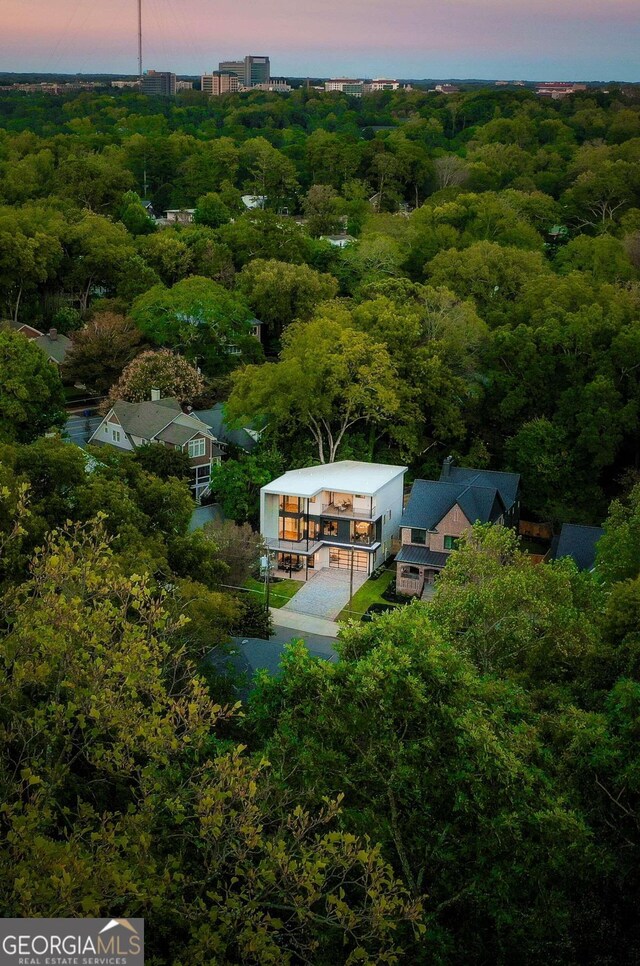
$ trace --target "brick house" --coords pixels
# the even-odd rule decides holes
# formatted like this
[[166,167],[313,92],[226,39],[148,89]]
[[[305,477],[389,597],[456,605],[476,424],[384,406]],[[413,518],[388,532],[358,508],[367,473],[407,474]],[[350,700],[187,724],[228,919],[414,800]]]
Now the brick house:
[[444,461],[439,481],[416,480],[400,523],[401,548],[396,557],[396,585],[399,593],[416,596],[422,595],[425,587],[434,583],[461,536],[477,522],[499,524],[518,528],[520,501],[520,479],[518,474],[479,470],[455,466],[450,456]]

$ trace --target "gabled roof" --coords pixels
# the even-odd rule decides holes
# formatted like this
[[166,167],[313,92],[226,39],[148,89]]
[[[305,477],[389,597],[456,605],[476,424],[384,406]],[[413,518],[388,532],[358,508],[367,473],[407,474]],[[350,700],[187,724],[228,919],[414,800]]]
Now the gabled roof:
[[117,399],[112,408],[126,434],[145,439],[152,439],[171,423],[176,416],[183,411],[177,399],[163,399],[159,401],[149,401],[133,403]]
[[72,341],[66,336],[60,333],[55,333],[53,337],[50,333],[55,329],[45,333],[28,324],[12,321],[9,324],[13,330],[19,332],[39,346],[49,358],[59,364],[63,363],[72,346]]
[[72,346],[71,340],[64,335],[58,333],[53,339],[48,332],[39,336],[33,340],[47,355],[51,359],[59,364],[63,363]]
[[196,435],[203,431],[192,425],[188,426],[182,425],[172,422],[157,434],[156,438],[170,444],[177,446],[182,446]]
[[443,469],[440,480],[454,483],[494,488],[498,491],[507,511],[513,506],[517,499],[520,482],[520,474],[487,470],[479,470],[471,468],[456,466],[452,464],[449,468],[448,473]]
[[434,530],[443,517],[457,504],[471,524],[493,522],[504,513],[504,505],[497,488],[488,486],[470,485],[463,483],[436,481],[416,480],[413,485],[410,498],[401,521],[401,526],[419,529]]
[[563,557],[571,557],[581,570],[592,570],[595,564],[596,550],[596,545],[604,533],[603,528],[587,526],[563,524],[560,535],[554,541],[550,555],[551,559],[559,559]]

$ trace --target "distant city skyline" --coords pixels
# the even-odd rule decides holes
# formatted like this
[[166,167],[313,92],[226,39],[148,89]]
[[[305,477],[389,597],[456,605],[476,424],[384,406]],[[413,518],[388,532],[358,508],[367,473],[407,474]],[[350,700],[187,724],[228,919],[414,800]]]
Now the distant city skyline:
[[[428,3],[422,0],[325,0],[320,4],[301,0],[172,0],[144,0],[144,66],[194,76],[216,68],[218,62],[249,54],[269,54],[275,76],[375,76],[549,80],[640,81],[640,19],[637,0],[532,0],[450,0],[446,3]],[[81,0],[3,0],[0,10],[0,71],[135,74],[137,53],[135,0],[101,0],[100,5]]]

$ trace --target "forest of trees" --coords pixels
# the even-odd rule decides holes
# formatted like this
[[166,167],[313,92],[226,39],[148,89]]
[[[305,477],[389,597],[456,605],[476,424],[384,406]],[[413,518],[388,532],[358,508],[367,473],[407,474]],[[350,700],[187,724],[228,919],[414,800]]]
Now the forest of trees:
[[[634,483],[638,462],[640,207],[640,100],[629,93],[588,91],[556,103],[528,92],[485,90],[455,95],[391,92],[355,99],[300,90],[284,97],[262,93],[208,100],[196,92],[165,101],[131,93],[52,96],[5,94],[0,98],[0,316],[72,333],[107,312],[121,317],[106,343],[77,336],[80,348],[68,371],[69,380],[85,382],[93,350],[106,366],[91,388],[107,392],[126,363],[132,328],[141,336],[136,349],[168,347],[201,366],[214,399],[227,399],[235,417],[269,417],[274,443],[294,464],[350,456],[407,462],[415,476],[429,476],[449,451],[461,462],[522,472],[524,507],[544,520],[601,523],[609,500]],[[158,215],[167,207],[195,207],[195,224],[157,229],[141,201],[151,202]],[[340,250],[321,237],[346,228],[357,242]],[[244,210],[242,192],[266,196],[266,210]],[[248,334],[254,316],[263,321],[263,348]]]
[[[640,961],[640,663],[640,97],[611,88],[550,102],[525,91],[483,90],[447,96],[416,91],[351,98],[300,90],[285,96],[259,93],[208,100],[195,91],[165,101],[127,92],[53,96],[0,93],[0,897],[2,916],[145,916],[149,963],[351,964],[633,964]],[[234,683],[204,659],[235,635],[263,636],[269,629],[263,609],[228,590],[241,579],[251,531],[188,530],[193,507],[184,455],[152,446],[130,453],[73,446],[59,435],[74,385],[113,401],[146,399],[152,387],[190,404],[225,402],[229,420],[266,426],[252,454],[235,453],[215,472],[213,486],[227,518],[255,523],[259,486],[288,468],[346,458],[406,463],[412,477],[433,477],[449,452],[462,464],[521,472],[524,508],[534,520],[605,524],[594,573],[581,573],[570,560],[535,566],[509,529],[476,526],[451,556],[430,606],[417,602],[341,633],[336,662],[314,660],[301,643],[289,646],[280,677],[260,676],[245,706],[236,704]],[[60,373],[14,323],[66,333],[73,345]],[[194,224],[158,227],[147,204],[160,216],[166,208],[195,208]],[[242,194],[266,196],[265,210],[245,209]],[[342,249],[323,237],[341,232],[354,240]]]

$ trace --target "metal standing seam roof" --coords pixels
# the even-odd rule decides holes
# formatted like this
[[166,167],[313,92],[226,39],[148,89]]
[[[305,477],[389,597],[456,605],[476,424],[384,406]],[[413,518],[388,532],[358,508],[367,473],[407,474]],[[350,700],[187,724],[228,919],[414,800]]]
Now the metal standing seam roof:
[[444,567],[450,554],[429,550],[429,548],[412,545],[403,545],[395,558],[396,562],[422,566],[427,566],[440,568]]

